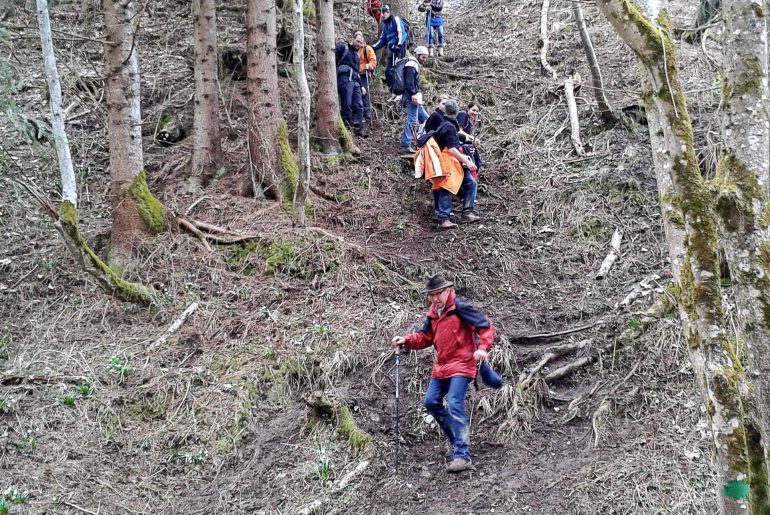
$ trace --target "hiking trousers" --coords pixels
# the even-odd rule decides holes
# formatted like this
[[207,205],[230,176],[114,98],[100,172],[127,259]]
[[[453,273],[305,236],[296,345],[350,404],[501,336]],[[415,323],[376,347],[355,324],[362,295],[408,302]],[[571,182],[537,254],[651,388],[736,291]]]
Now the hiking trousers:
[[[434,418],[453,447],[453,458],[471,459],[468,421],[465,414],[465,398],[468,387],[472,379],[468,377],[456,376],[445,379],[431,379],[424,397],[424,406]],[[447,406],[444,406],[444,398],[446,398]]]
[[[442,47],[444,46],[444,30],[443,21],[441,15],[434,15],[436,14],[426,16],[426,46],[429,48],[435,45]],[[434,36],[434,29],[436,33]]]
[[427,119],[428,115],[422,105],[416,105],[412,103],[410,99],[404,98],[403,100],[406,113],[406,117],[400,141],[400,147],[408,147],[412,142],[412,130],[417,131],[420,124],[424,123]]
[[357,81],[351,80],[347,74],[338,74],[337,79],[338,94],[340,103],[340,115],[343,121],[344,125],[348,128],[361,126],[363,119],[363,107],[361,89]]
[[[463,168],[464,172],[463,181],[457,194],[463,199],[463,213],[469,212],[474,210],[478,184],[468,169]],[[436,219],[439,224],[450,218],[452,207],[452,193],[446,189],[441,188],[433,190],[434,206],[436,214]]]
[[363,118],[366,122],[371,121],[371,110],[370,85],[370,81],[365,72],[365,74],[360,75],[361,84],[366,90],[366,94],[362,95],[363,114]]

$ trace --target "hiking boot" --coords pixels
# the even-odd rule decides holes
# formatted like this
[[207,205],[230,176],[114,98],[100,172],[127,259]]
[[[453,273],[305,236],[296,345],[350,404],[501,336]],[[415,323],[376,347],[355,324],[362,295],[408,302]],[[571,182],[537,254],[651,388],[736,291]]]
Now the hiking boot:
[[449,473],[457,473],[469,470],[476,470],[472,463],[470,459],[454,458],[446,467],[446,471]]
[[432,57],[434,56],[434,47],[432,46],[430,47],[429,48],[429,56]]
[[410,154],[414,154],[417,150],[414,146],[410,145],[408,146],[400,146],[400,152],[406,154],[406,153]]
[[468,211],[462,213],[460,221],[462,223],[474,223],[479,221],[480,217],[473,211]]
[[354,124],[353,127],[353,131],[354,135],[359,136],[359,137],[363,136],[363,128],[361,124]]
[[365,138],[368,138],[370,133],[370,129],[371,121],[367,120],[363,122],[363,124],[360,135]]
[[444,48],[443,46],[439,46],[438,49],[438,55],[442,57],[444,56]]
[[458,227],[458,225],[454,223],[449,220],[446,220],[438,224],[437,228],[440,230],[449,230],[454,229]]

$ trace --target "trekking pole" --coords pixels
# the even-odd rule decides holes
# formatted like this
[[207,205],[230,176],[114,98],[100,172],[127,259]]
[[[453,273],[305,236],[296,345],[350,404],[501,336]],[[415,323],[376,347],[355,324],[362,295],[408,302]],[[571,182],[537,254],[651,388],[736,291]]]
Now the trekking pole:
[[399,419],[399,370],[401,346],[398,346],[395,351],[394,383],[395,387],[395,393],[393,415],[394,436],[396,440],[394,448],[394,465],[395,473],[398,474],[399,464],[399,450],[400,442]]

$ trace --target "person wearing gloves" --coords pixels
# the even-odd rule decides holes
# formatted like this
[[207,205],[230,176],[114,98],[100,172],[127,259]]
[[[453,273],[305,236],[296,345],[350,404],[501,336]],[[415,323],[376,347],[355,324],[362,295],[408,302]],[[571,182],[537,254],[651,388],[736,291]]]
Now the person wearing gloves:
[[[386,46],[388,50],[385,60],[385,78],[390,77],[390,70],[398,59],[405,57],[406,47],[408,32],[407,26],[402,18],[391,14],[389,5],[383,5],[381,9],[382,27],[380,37],[376,43],[371,47],[376,51]],[[387,84],[389,88],[393,85]]]
[[418,46],[414,52],[414,57],[410,57],[404,66],[404,92],[402,96],[402,104],[405,108],[406,116],[400,142],[400,150],[406,152],[414,152],[415,150],[412,145],[412,134],[417,131],[419,125],[427,120],[428,115],[422,104],[422,94],[420,89],[419,76],[420,69],[422,65],[428,58],[428,51],[426,47],[422,46]]
[[[465,411],[465,398],[469,384],[475,379],[477,372],[477,362],[486,366],[487,371],[491,370],[486,363],[495,333],[493,325],[489,318],[462,298],[456,296],[452,283],[439,273],[429,279],[423,292],[427,294],[430,304],[425,321],[419,331],[402,336],[395,336],[390,343],[395,347],[403,346],[416,350],[435,347],[435,361],[424,399],[424,406],[433,417],[452,446],[452,460],[446,467],[447,472],[456,473],[474,469],[471,459],[469,429]],[[444,407],[444,398],[448,403]]]

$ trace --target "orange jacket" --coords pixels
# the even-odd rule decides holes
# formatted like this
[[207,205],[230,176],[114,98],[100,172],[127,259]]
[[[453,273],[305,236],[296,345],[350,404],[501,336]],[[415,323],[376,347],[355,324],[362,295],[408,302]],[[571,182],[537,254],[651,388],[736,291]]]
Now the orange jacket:
[[371,46],[367,45],[358,50],[359,60],[359,75],[363,75],[365,71],[365,65],[368,64],[369,65],[370,73],[371,74],[375,68],[377,63],[376,55],[374,51]]
[[464,172],[459,161],[449,153],[447,148],[442,152],[439,147],[434,138],[431,137],[413,156],[415,171],[415,178],[424,178],[431,181],[433,190],[441,188],[448,190],[453,194],[457,194],[464,178]]

